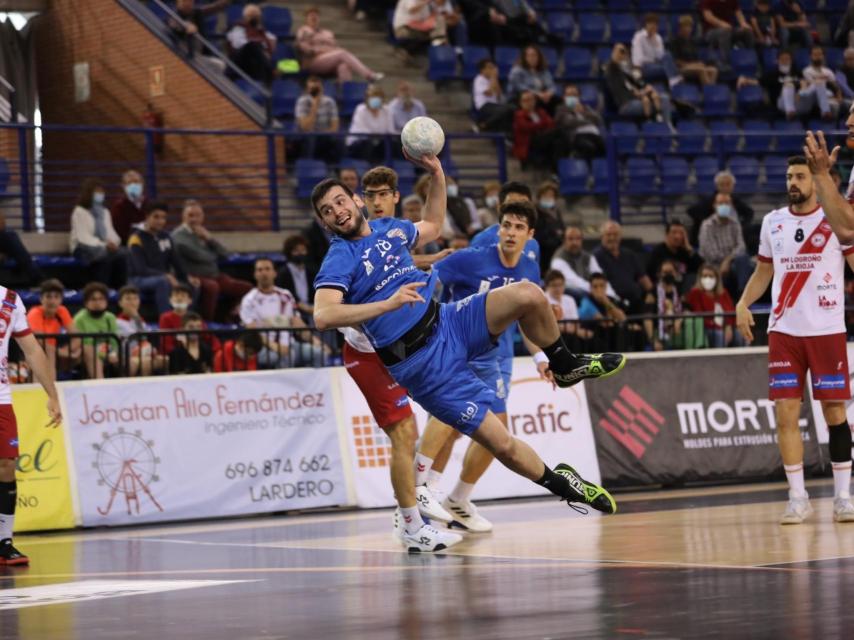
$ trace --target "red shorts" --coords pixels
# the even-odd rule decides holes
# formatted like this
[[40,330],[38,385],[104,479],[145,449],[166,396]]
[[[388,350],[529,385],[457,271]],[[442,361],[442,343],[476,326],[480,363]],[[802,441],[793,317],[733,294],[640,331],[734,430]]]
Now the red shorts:
[[849,386],[846,337],[844,333],[828,335],[800,337],[773,331],[768,334],[769,354],[769,399],[802,398],[807,369],[810,371],[814,399],[819,400],[833,400],[844,401],[851,398]]
[[343,359],[346,370],[362,392],[378,426],[385,429],[400,421],[413,415],[406,390],[398,385],[391,376],[375,352],[366,353],[356,350],[345,342],[343,350]]
[[17,458],[19,453],[17,424],[15,415],[12,405],[0,405],[0,458]]

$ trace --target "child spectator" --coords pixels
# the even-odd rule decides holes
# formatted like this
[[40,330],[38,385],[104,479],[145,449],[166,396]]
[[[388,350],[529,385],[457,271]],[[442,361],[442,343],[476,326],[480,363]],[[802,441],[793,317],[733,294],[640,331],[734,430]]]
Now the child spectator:
[[577,335],[581,338],[592,338],[592,332],[588,329],[578,326],[579,313],[577,305],[573,297],[564,293],[566,281],[562,273],[556,270],[549,270],[544,276],[544,292],[551,306],[563,334]]
[[[208,373],[212,370],[213,362],[213,352],[206,342],[200,338],[200,333],[189,333],[178,335],[173,349],[169,355],[169,374],[195,374]],[[204,326],[201,316],[194,312],[188,312],[183,316],[181,328],[189,332],[196,332],[202,330]]]
[[215,372],[254,371],[258,369],[258,360],[257,355],[263,347],[261,336],[255,332],[246,332],[239,335],[236,340],[227,340],[221,349],[215,354],[213,368]]
[[[169,299],[171,310],[162,313],[159,318],[159,328],[165,330],[179,330],[183,325],[183,319],[189,309],[192,299],[192,290],[189,286],[179,282],[172,290]],[[220,341],[213,334],[205,334],[202,340],[214,351],[220,350]],[[170,354],[175,345],[175,337],[165,335],[162,339],[162,348],[164,353]],[[208,328],[203,323],[203,328]]]
[[83,359],[89,379],[103,379],[106,374],[115,375],[119,362],[118,343],[119,331],[116,316],[108,310],[108,288],[101,282],[90,282],[83,290],[83,308],[74,317],[74,323],[79,333],[94,334],[102,334],[104,338],[89,337],[83,338]]
[[[40,287],[40,305],[34,306],[28,311],[27,318],[31,330],[37,334],[75,334],[77,330],[69,310],[62,304],[64,291],[62,283],[57,278],[43,281]],[[76,360],[80,355],[80,345],[79,340],[73,340],[59,345],[56,337],[41,339],[55,375],[57,368],[57,360],[61,369],[72,360]]]
[[[127,285],[118,291],[118,304],[121,311],[117,317],[119,335],[126,340],[133,334],[149,332],[149,328],[145,320],[139,313],[140,303],[139,289],[131,285]],[[146,335],[142,339],[136,338],[129,344],[126,352],[129,356],[128,367],[128,375],[133,376],[141,375],[148,376],[155,372],[164,370],[167,362],[166,357],[159,354],[157,349],[153,346]]]

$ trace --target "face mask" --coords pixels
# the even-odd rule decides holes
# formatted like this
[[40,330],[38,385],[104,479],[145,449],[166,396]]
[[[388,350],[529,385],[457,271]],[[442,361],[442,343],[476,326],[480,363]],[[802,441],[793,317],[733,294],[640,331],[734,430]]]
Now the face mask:
[[93,203],[101,205],[104,202],[105,198],[105,194],[102,192],[95,192],[93,195]]
[[88,312],[90,316],[97,319],[103,316],[106,310],[107,309],[89,309]]
[[306,263],[307,259],[307,255],[293,255],[287,260],[291,263],[297,265],[302,265]]
[[492,195],[485,197],[485,202],[488,207],[493,208],[497,206],[498,204],[498,196]]
[[662,283],[670,286],[674,285],[676,281],[675,275],[671,273],[667,273],[662,275]]
[[630,62],[628,61],[623,61],[619,63],[619,65],[622,70],[626,72],[631,72],[632,68]]
[[172,306],[173,310],[182,312],[188,310],[189,304],[185,302],[170,302],[171,306]]
[[565,96],[564,100],[566,105],[569,109],[573,109],[577,106],[579,101],[577,96]]
[[447,187],[447,195],[450,197],[457,197],[459,192],[459,190],[458,185],[454,184],[448,184]]
[[309,95],[313,97],[319,96],[320,92],[320,88],[318,87],[312,87],[309,91]]
[[377,109],[381,108],[382,104],[382,98],[378,96],[373,96],[368,99],[368,104],[369,108],[373,109]]
[[545,209],[549,209],[554,208],[555,204],[555,201],[550,199],[541,199],[539,202],[539,206]]
[[260,24],[260,19],[256,17],[252,18],[248,20],[248,25],[253,28],[258,28]]
[[732,211],[732,207],[728,204],[723,203],[716,205],[716,211],[717,215],[723,218],[730,218]]
[[779,66],[779,71],[784,74],[789,74],[791,70],[791,64],[782,64],[780,65]]
[[811,61],[813,66],[818,67],[824,66],[823,65],[823,60],[821,59],[817,59],[819,60],[813,60]]
[[143,189],[143,185],[140,183],[130,183],[125,186],[125,192],[128,198],[132,200],[139,199],[142,195]]
[[716,278],[711,276],[703,276],[700,281],[703,289],[707,291],[711,291],[715,288],[716,284]]

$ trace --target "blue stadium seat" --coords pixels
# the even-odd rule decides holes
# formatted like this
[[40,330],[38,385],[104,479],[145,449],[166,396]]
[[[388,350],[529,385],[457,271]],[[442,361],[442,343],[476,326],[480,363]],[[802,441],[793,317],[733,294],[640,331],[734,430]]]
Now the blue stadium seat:
[[565,0],[541,0],[537,3],[539,6],[539,8],[547,12],[558,11],[566,9],[569,3]]
[[229,29],[235,24],[242,20],[242,12],[244,8],[242,4],[232,4],[226,8],[226,19],[227,29]]
[[578,34],[577,43],[584,44],[594,45],[604,43],[607,23],[604,15],[595,13],[580,13],[578,20]]
[[577,0],[572,3],[573,8],[578,12],[601,11],[605,9],[601,0]]
[[405,160],[392,160],[391,167],[398,175],[398,188],[401,193],[405,194],[409,194],[413,192],[416,176],[414,166],[409,162]]
[[292,45],[285,42],[279,41],[274,52],[273,59],[277,61],[284,59],[296,59],[296,54]]
[[462,78],[465,80],[471,80],[478,75],[477,64],[484,59],[491,59],[492,56],[486,47],[473,45],[467,45],[462,47]]
[[846,10],[850,0],[825,0],[825,11],[836,12],[843,12]]
[[562,77],[571,80],[584,80],[598,75],[592,72],[592,56],[589,48],[583,47],[567,47],[564,52],[564,64]]
[[842,68],[844,60],[843,49],[835,47],[826,47],[824,51],[826,64],[830,69],[837,70]]
[[557,50],[551,47],[540,47],[540,49],[543,54],[549,71],[555,76],[557,75],[557,70],[559,62],[559,56]]
[[637,6],[637,11],[640,13],[661,12],[664,8],[665,4],[664,0],[637,0],[636,4]]
[[696,0],[669,0],[668,9],[670,12],[681,13],[692,13],[697,10],[697,5]]
[[[260,89],[258,83],[252,83],[242,78],[237,78],[234,83],[240,88],[240,90],[257,103],[263,105],[265,100],[265,96]],[[299,85],[297,85],[297,96],[299,93]]]
[[552,34],[561,37],[566,41],[570,40],[574,34],[575,28],[575,23],[571,14],[563,12],[550,12],[545,15],[547,30]]
[[594,55],[595,75],[599,75],[603,68],[610,60],[612,51],[612,47],[608,46],[603,46],[596,49]]
[[773,69],[777,64],[778,49],[775,47],[762,47],[762,58],[761,60],[763,68],[766,71]]
[[262,19],[264,28],[272,33],[279,38],[285,38],[291,36],[292,19],[290,10],[286,7],[265,5],[262,9]]
[[677,151],[680,153],[694,155],[702,153],[705,148],[708,131],[702,123],[696,120],[688,120],[679,122],[676,128],[679,135],[677,139]]
[[499,76],[501,80],[505,80],[509,74],[512,67],[519,59],[521,52],[519,48],[515,47],[501,46],[496,46],[494,58],[499,70]]
[[582,103],[597,111],[601,110],[602,104],[602,97],[596,84],[585,83],[579,85],[580,98]]
[[345,168],[354,169],[360,178],[368,171],[370,170],[371,166],[369,162],[364,160],[352,158],[344,158],[340,161],[339,168]]
[[793,135],[777,135],[776,149],[778,153],[793,154],[802,153],[802,149],[804,142],[804,129],[800,122],[796,121],[779,120],[774,122],[774,130],[780,133],[789,133]]
[[610,135],[617,136],[616,143],[616,147],[619,153],[635,153],[640,139],[639,131],[637,127],[633,122],[619,121],[611,122],[610,129]]
[[593,158],[591,165],[591,173],[593,181],[592,189],[593,193],[598,194],[608,193],[610,185],[610,173],[607,159],[603,158]]
[[740,193],[752,193],[758,190],[758,182],[760,174],[760,167],[759,162],[756,158],[739,156],[730,159],[729,164],[729,168],[735,177],[736,181],[735,190]]
[[296,174],[297,184],[296,195],[300,198],[305,198],[309,196],[312,190],[317,183],[327,177],[328,171],[325,162],[318,160],[301,158],[296,160],[294,169]]
[[643,157],[631,157],[625,164],[624,174],[626,182],[625,190],[628,195],[640,195],[654,193],[658,191],[657,181],[658,175],[658,171],[655,161],[649,158]]
[[588,165],[584,160],[568,158],[562,158],[558,164],[558,171],[560,191],[562,195],[579,195],[588,193],[587,185],[589,177]]
[[634,34],[638,28],[637,21],[634,14],[628,13],[611,14],[610,23],[610,39],[611,43],[630,43]]
[[746,85],[737,90],[736,96],[739,112],[744,116],[755,114],[760,109],[764,102],[764,94],[761,86],[757,85]]
[[800,69],[806,68],[810,63],[810,52],[809,48],[797,47],[793,53],[793,59],[796,67]]
[[[618,12],[631,12],[635,10],[634,2],[631,0],[607,0],[606,5],[609,13]],[[659,6],[663,4],[662,2],[658,2]]]
[[428,51],[428,79],[434,82],[438,82],[455,78],[457,74],[456,70],[457,62],[456,53],[454,47],[448,45],[444,46],[431,46]]
[[743,75],[749,77],[756,77],[758,73],[758,59],[755,50],[751,49],[734,49],[731,53],[731,64],[733,71],[736,75]]
[[681,157],[666,157],[662,160],[661,171],[661,187],[663,192],[669,194],[684,194],[687,190],[687,184],[690,172],[689,164],[685,158]]
[[769,152],[773,143],[774,137],[771,133],[771,127],[768,122],[761,120],[746,120],[743,122],[744,138],[744,153],[750,153],[763,154]]
[[765,180],[765,190],[771,192],[785,192],[787,187],[786,182],[786,175],[788,167],[788,162],[786,156],[769,156],[764,158]]
[[671,97],[676,100],[690,104],[700,109],[703,101],[703,96],[699,89],[695,84],[687,82],[681,82],[671,88]]
[[703,116],[710,116],[728,115],[732,113],[731,102],[731,94],[730,89],[725,85],[719,83],[714,85],[705,85],[703,88]]
[[673,141],[672,133],[669,127],[663,122],[647,121],[642,124],[641,131],[644,142],[644,154],[668,153],[671,149]]
[[711,122],[710,127],[713,143],[710,150],[715,153],[720,149],[719,145],[723,145],[723,151],[728,154],[734,153],[738,150],[741,139],[741,131],[738,126],[734,121],[724,120],[716,120]]
[[351,117],[358,105],[364,101],[365,95],[369,83],[354,81],[347,81],[340,84],[339,115],[343,117]]
[[695,188],[698,193],[712,193],[715,191],[714,182],[714,176],[718,173],[719,169],[718,158],[711,156],[700,156],[695,159],[693,164],[696,180]]
[[296,102],[301,92],[300,86],[296,81],[278,79],[273,82],[271,89],[272,91],[272,108],[273,116],[277,118],[292,118],[294,115]]
[[[168,13],[157,3],[150,0],[147,4],[150,11],[160,20],[165,22],[168,18]],[[174,5],[169,7],[174,10]]]

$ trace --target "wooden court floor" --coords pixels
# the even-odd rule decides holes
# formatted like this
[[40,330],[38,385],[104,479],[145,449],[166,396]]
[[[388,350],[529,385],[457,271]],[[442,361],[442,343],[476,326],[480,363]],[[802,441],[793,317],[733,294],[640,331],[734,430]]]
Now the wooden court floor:
[[206,639],[250,640],[266,638],[396,639],[699,638],[854,638],[854,526],[831,522],[831,485],[824,480],[809,483],[815,512],[806,525],[781,528],[777,523],[786,495],[782,483],[617,495],[621,513],[611,517],[581,516],[553,499],[493,503],[481,509],[496,525],[492,535],[473,535],[446,554],[415,556],[403,554],[390,537],[390,511],[334,513],[18,537],[17,544],[33,559],[30,569],[0,569],[0,638],[27,640]]

